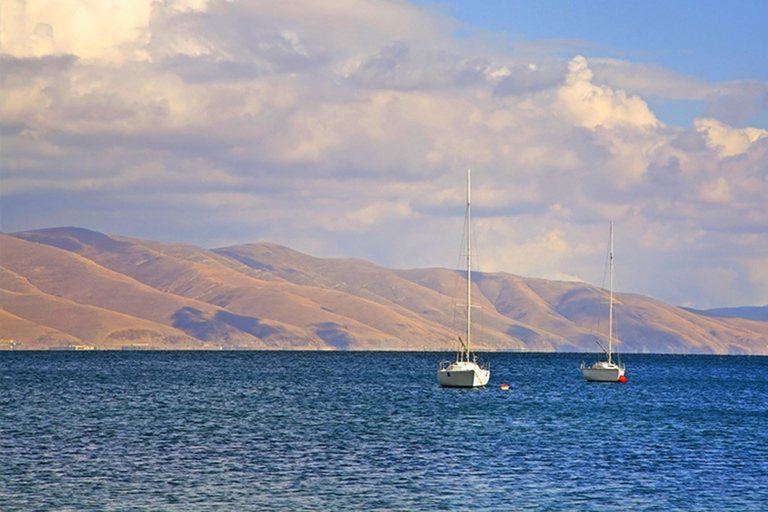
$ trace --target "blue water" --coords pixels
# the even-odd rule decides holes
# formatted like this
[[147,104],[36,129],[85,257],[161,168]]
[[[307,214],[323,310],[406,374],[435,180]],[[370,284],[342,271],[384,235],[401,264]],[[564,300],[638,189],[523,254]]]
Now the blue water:
[[[586,383],[578,368],[583,356],[571,354],[491,354],[492,376],[488,389],[440,389],[435,374],[440,355],[418,353],[276,352],[0,352],[0,511],[183,511],[570,510],[747,511],[768,510],[768,357],[626,355],[628,384]],[[501,382],[510,384],[509,392],[499,389]]]

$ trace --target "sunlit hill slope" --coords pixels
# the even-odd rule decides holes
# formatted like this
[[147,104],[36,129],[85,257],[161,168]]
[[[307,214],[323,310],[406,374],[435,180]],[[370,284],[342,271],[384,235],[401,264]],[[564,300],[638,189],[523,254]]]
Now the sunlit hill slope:
[[[172,244],[108,235],[77,228],[55,228],[0,236],[0,348],[33,349],[80,346],[101,349],[261,349],[344,350],[445,350],[453,347],[457,334],[464,330],[459,302],[465,285],[463,273],[445,269],[391,270],[363,260],[315,258],[272,243],[262,242],[212,250],[181,244]],[[605,341],[606,291],[588,284],[525,278],[503,273],[473,274],[474,302],[479,303],[475,343],[481,349],[497,351],[597,351],[596,336]],[[619,293],[616,314],[620,352],[751,354],[768,354],[768,322],[685,310],[648,297]]]

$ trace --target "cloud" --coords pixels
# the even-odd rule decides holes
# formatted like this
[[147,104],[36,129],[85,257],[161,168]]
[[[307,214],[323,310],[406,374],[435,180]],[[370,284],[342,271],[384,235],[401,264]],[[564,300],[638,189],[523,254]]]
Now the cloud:
[[[679,303],[722,306],[720,291],[699,281],[712,267],[735,287],[729,300],[742,303],[768,302],[756,263],[766,258],[768,139],[764,130],[732,124],[726,110],[743,111],[765,96],[765,83],[712,84],[653,65],[610,59],[563,58],[563,45],[545,41],[512,51],[479,34],[456,40],[454,20],[407,2],[381,0],[318,2],[186,0],[93,3],[82,0],[2,2],[0,124],[3,232],[72,224],[110,233],[218,246],[263,238],[321,255],[362,257],[399,268],[456,264],[464,211],[464,171],[471,166],[481,268],[558,279],[600,280],[608,220],[616,220],[622,258],[622,290],[646,293]],[[661,123],[647,98],[706,101],[710,113],[686,127]],[[691,269],[673,277],[670,268]]]
[[83,0],[62,0],[55,2],[9,0],[2,3],[0,40],[3,52],[19,57],[37,57],[53,54],[72,54],[87,60],[91,59],[107,62],[121,62],[128,56],[139,58],[145,55],[142,49],[142,44],[154,2],[148,1],[124,2],[90,2]]
[[624,90],[614,90],[606,86],[594,85],[593,80],[593,74],[585,58],[578,56],[568,63],[568,74],[565,85],[561,87],[558,93],[559,99],[565,113],[570,115],[573,121],[585,127],[594,129],[599,126],[607,128],[612,128],[623,125],[654,127],[658,126],[659,122],[643,100],[636,96],[628,96]]
[[624,90],[628,93],[660,100],[664,102],[696,102],[701,104],[700,113],[702,117],[715,118],[727,124],[738,125],[758,118],[768,112],[768,83],[751,80],[734,81],[722,83],[710,83],[699,77],[686,75],[652,64],[624,61],[613,59],[590,59],[590,66],[596,80],[610,87]]
[[671,100],[680,100],[691,99],[704,100],[715,90],[715,86],[698,77],[683,74],[652,63],[626,61],[611,58],[590,59],[590,66],[595,80],[609,87],[623,90],[633,95],[661,97]]
[[761,138],[768,137],[768,131],[762,129],[752,128],[747,128],[739,129],[728,126],[714,119],[708,118],[700,118],[695,120],[694,125],[695,129],[703,135],[708,147],[715,150],[721,158],[730,157],[744,153],[749,149],[751,145]]
[[595,248],[591,247],[587,249],[585,245],[566,238],[565,232],[558,228],[526,238],[522,243],[511,244],[503,242],[504,238],[513,238],[496,232],[496,239],[491,252],[492,257],[486,269],[490,271],[505,271],[510,268],[517,269],[516,273],[548,279],[570,281],[580,281],[584,279],[580,276],[568,273],[563,270],[565,260],[577,252],[582,254],[597,255]]
[[400,218],[409,218],[412,214],[412,210],[407,202],[400,201],[398,202],[378,202],[368,205],[357,211],[349,213],[346,218],[355,225],[360,225],[365,226],[381,222],[382,219],[395,217]]
[[481,59],[463,59],[457,56],[443,53],[418,53],[402,42],[396,42],[383,48],[377,53],[363,60],[357,68],[348,72],[348,79],[356,86],[373,89],[412,90],[433,90],[438,88],[471,86],[485,82],[489,78],[493,79],[503,72]]
[[556,61],[542,66],[532,63],[525,66],[518,66],[506,72],[504,78],[500,80],[494,91],[497,95],[503,96],[518,95],[537,92],[559,86],[564,82],[567,70],[566,63],[562,61]]

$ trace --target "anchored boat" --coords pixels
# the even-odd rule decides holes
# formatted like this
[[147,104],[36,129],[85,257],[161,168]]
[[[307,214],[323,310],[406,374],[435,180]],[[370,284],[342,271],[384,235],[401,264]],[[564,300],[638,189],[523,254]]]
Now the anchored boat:
[[583,375],[587,381],[602,382],[626,382],[626,377],[624,376],[625,368],[623,364],[614,361],[612,352],[613,348],[613,308],[614,304],[613,287],[613,267],[614,261],[613,248],[614,244],[613,239],[613,222],[610,223],[609,247],[609,318],[608,346],[607,350],[597,339],[596,342],[606,355],[606,360],[596,362],[590,366],[586,366],[584,362],[581,363],[581,368]]
[[467,198],[466,207],[467,273],[466,278],[467,282],[466,303],[466,341],[462,340],[461,336],[458,336],[458,347],[455,361],[444,361],[440,363],[437,373],[438,383],[444,387],[460,387],[469,388],[486,386],[490,378],[490,368],[487,363],[482,365],[478,363],[477,357],[471,350],[471,248],[471,212],[470,189],[470,170],[467,169]]

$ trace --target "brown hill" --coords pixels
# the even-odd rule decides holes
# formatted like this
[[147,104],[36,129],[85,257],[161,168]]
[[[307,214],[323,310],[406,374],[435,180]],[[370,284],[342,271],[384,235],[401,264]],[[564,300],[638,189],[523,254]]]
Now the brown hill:
[[[316,258],[271,243],[261,242],[214,250],[107,235],[77,228],[58,228],[0,236],[0,336],[7,345],[12,338],[20,349],[82,344],[103,348],[146,345],[158,348],[443,350],[453,346],[456,335],[464,329],[461,298],[465,284],[462,273],[444,269],[391,270],[363,260]],[[594,337],[602,337],[600,323],[606,315],[607,292],[589,284],[525,278],[502,273],[473,275],[473,301],[479,304],[475,343],[488,350],[595,351]],[[616,317],[622,352],[768,354],[768,322],[703,315],[635,294],[618,294]]]

